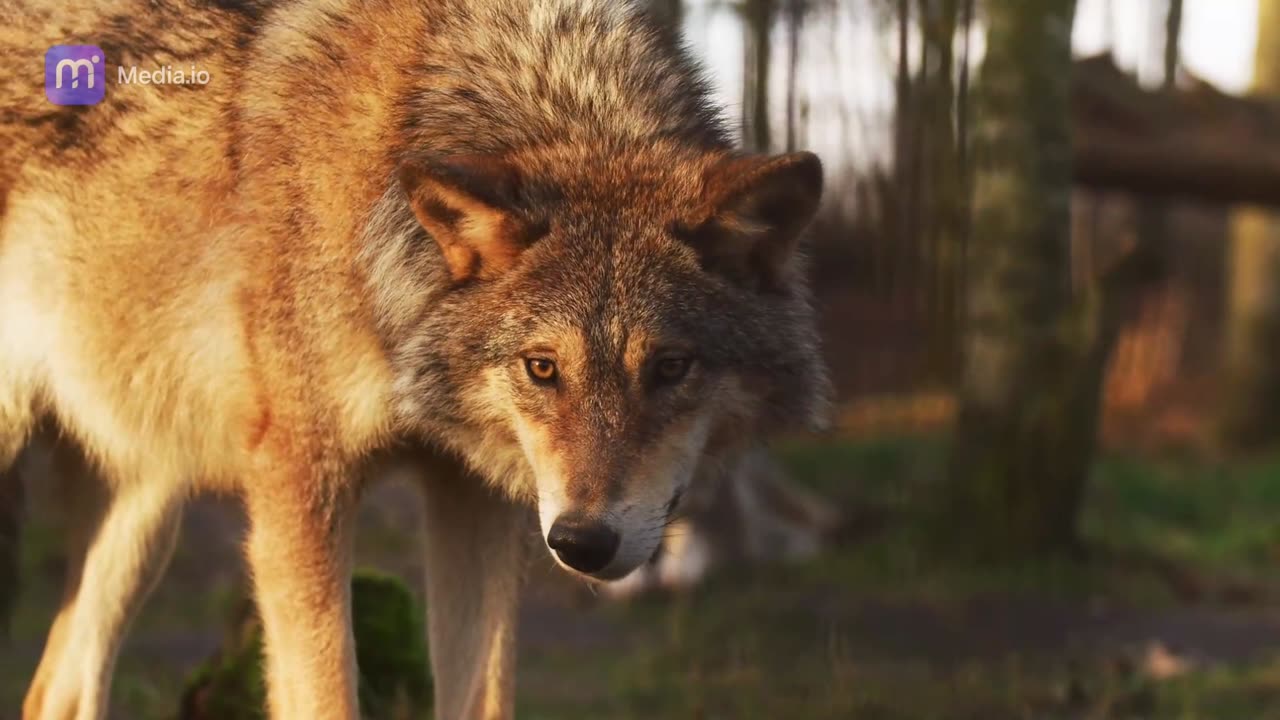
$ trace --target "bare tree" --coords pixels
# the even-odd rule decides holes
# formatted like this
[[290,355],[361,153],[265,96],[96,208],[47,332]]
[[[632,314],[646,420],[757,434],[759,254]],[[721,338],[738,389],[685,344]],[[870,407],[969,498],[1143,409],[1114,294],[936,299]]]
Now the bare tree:
[[921,34],[921,62],[916,83],[917,121],[916,154],[921,170],[922,191],[921,224],[918,245],[927,274],[923,279],[922,294],[931,320],[930,349],[926,374],[931,380],[948,382],[954,379],[956,360],[957,303],[956,290],[961,269],[959,252],[964,203],[960,171],[960,144],[956,119],[957,99],[954,43],[958,26],[959,0],[918,0],[918,9]]
[[776,0],[743,0],[741,10],[746,32],[744,59],[743,117],[744,143],[749,149],[765,152],[771,147],[772,139],[769,110],[770,90],[771,33],[776,10]]
[[[895,225],[893,229],[893,243],[888,251],[896,260],[904,255],[902,248],[909,247],[918,237],[920,173],[917,160],[919,148],[915,140],[919,113],[915,101],[915,90],[910,66],[909,43],[913,15],[910,0],[898,0],[896,9],[897,27],[897,61],[894,127],[893,186],[895,201]],[[894,263],[887,263],[886,274],[891,289],[895,280]]]
[[1171,89],[1175,84],[1178,65],[1180,61],[1180,46],[1183,16],[1183,0],[1168,0],[1165,27],[1165,39],[1163,64],[1165,89]]
[[800,40],[808,7],[807,0],[786,0],[787,20],[788,58],[786,86],[786,140],[785,149],[789,152],[796,150],[799,144],[797,127],[799,120],[798,90],[797,86],[800,50],[801,44]]
[[[1138,213],[1136,234],[1138,242],[1137,252],[1163,257],[1167,250],[1167,238],[1169,233],[1168,204],[1164,198],[1155,197],[1141,202]],[[1176,89],[1176,78],[1180,53],[1183,0],[1166,0],[1163,33],[1164,37],[1162,91],[1169,94]]]

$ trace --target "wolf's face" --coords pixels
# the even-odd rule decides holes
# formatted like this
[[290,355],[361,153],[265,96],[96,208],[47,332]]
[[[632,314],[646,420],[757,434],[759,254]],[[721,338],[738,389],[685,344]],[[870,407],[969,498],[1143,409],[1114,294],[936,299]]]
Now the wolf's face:
[[[631,237],[648,245],[643,249],[601,243],[575,251],[553,233],[528,253],[520,281],[511,284],[511,305],[495,333],[507,350],[501,361],[486,370],[486,401],[503,409],[535,476],[543,535],[560,562],[577,571],[604,578],[621,577],[651,555],[713,432],[747,402],[738,370],[717,345],[724,334],[714,289],[704,280],[695,256],[672,239]],[[588,229],[568,226],[551,230],[580,238]]]
[[815,345],[811,313],[793,259],[797,237],[816,209],[822,174],[814,156],[801,154],[776,158],[693,158],[661,166],[619,157],[593,168],[590,160],[540,156],[501,160],[467,158],[441,164],[407,165],[401,176],[418,218],[437,241],[457,288],[448,295],[449,315],[470,325],[449,334],[467,333],[465,377],[456,381],[467,418],[509,438],[531,468],[544,539],[562,566],[600,580],[624,576],[652,555],[698,464],[709,453],[784,424],[811,420],[824,400],[826,387]]

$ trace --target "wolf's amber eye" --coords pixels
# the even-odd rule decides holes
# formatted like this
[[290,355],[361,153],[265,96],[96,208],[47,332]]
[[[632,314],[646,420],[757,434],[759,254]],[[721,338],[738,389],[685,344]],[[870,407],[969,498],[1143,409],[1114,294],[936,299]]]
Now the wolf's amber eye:
[[531,379],[540,383],[548,383],[554,381],[557,375],[557,368],[555,362],[551,360],[543,358],[527,358],[525,361],[526,370]]
[[677,382],[684,378],[690,368],[691,362],[688,358],[678,357],[669,357],[658,360],[655,370],[656,376],[659,381],[666,384],[672,384]]

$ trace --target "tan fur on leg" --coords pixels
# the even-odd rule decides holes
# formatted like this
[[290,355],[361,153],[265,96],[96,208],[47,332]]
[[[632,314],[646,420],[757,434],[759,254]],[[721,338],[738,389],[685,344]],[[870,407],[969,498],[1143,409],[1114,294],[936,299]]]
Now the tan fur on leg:
[[23,718],[29,720],[40,719],[48,688],[66,644],[66,637],[74,606],[74,596],[64,597],[51,626],[40,662],[29,686],[23,704]]
[[354,641],[350,624],[351,527],[355,502],[354,493],[322,490],[336,486],[314,472],[303,482],[285,482],[281,477],[264,477],[247,486],[245,495],[251,526],[248,551],[266,643],[270,717],[285,720],[354,720],[358,719]]
[[499,496],[451,462],[433,463],[423,481],[426,498],[427,606],[432,666],[436,690],[436,717],[442,720],[499,720],[514,716],[515,622],[527,550],[536,527],[530,509]]

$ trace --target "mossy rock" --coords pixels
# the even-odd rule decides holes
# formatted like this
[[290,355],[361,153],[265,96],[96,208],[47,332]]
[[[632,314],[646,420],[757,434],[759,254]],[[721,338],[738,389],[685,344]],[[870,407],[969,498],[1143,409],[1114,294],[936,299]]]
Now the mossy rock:
[[[432,703],[432,689],[421,607],[401,580],[376,573],[361,570],[354,575],[352,586],[353,615],[359,676],[359,695],[363,717],[373,720],[403,720],[425,717]],[[223,648],[194,672],[183,691],[180,720],[266,720],[266,692],[263,674],[262,627],[250,602],[245,601]]]

